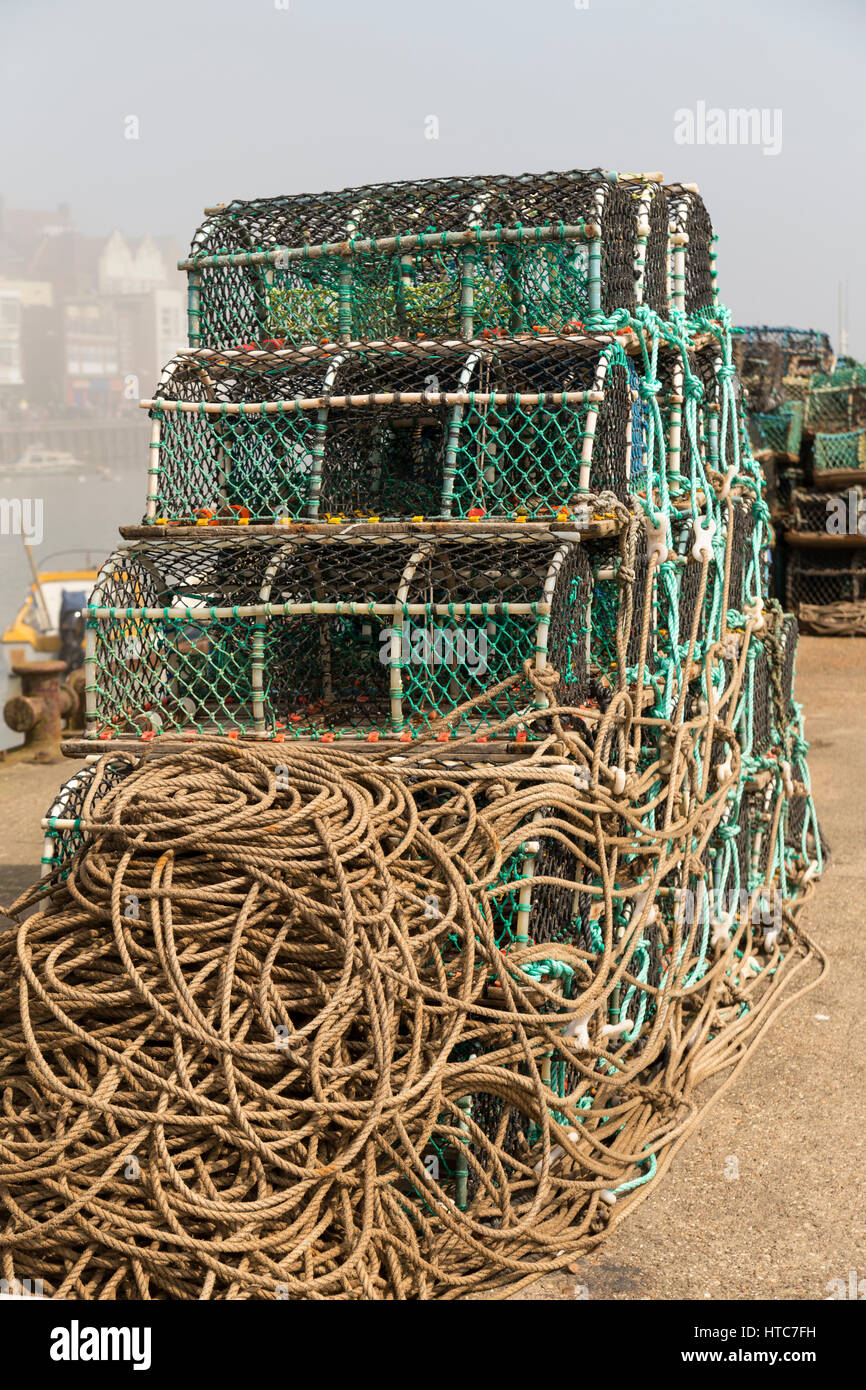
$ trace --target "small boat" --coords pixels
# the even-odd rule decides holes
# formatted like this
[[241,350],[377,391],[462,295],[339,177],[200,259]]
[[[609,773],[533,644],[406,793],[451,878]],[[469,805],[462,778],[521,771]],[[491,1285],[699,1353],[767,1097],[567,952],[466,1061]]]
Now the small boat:
[[47,475],[80,472],[86,466],[67,451],[46,449],[37,445],[30,445],[15,461],[1,470],[6,475]]
[[[76,552],[61,552],[47,558],[38,568],[29,546],[25,545],[33,577],[21,608],[0,639],[7,656],[9,670],[22,662],[64,660],[71,671],[83,664],[84,619],[83,612],[97,576],[97,570],[91,566],[88,554]],[[49,568],[50,563],[68,557],[78,557],[83,563],[65,568]]]

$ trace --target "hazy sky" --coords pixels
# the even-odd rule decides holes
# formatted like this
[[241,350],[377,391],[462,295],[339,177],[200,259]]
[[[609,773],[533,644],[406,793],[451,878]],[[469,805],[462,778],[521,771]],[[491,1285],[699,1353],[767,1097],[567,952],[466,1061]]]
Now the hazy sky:
[[[67,200],[85,231],[173,234],[186,246],[206,203],[405,177],[592,167],[651,171],[700,185],[720,236],[720,283],[736,319],[824,327],[836,341],[838,283],[849,283],[850,351],[866,358],[866,271],[861,250],[866,199],[862,175],[865,0],[478,0],[365,0],[192,0],[0,0],[0,113],[4,150],[0,190],[10,206],[48,207]],[[781,110],[781,152],[766,156],[759,145],[676,144],[675,111],[708,107]],[[138,117],[139,139],[123,138],[127,116]],[[439,139],[424,137],[428,116],[438,117]]]

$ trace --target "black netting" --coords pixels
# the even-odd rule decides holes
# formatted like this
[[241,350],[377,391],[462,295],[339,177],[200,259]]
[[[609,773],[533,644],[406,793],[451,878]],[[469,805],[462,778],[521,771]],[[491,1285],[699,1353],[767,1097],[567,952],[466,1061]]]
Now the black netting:
[[[194,237],[191,254],[220,251],[231,228],[251,249],[267,250],[275,246],[313,245],[343,241],[350,234],[357,238],[384,237],[405,233],[461,231],[471,226],[543,225],[559,222],[575,225],[593,215],[598,196],[606,209],[611,190],[619,188],[603,170],[555,172],[541,175],[455,177],[359,186],[331,192],[235,201],[213,211]],[[618,208],[628,225],[632,222],[630,206],[621,199]]]
[[828,534],[828,522],[834,517],[839,504],[847,523],[848,509],[848,500],[846,494],[819,493],[802,490],[797,490],[792,493],[791,501],[792,513],[792,530],[822,534]]
[[787,573],[787,605],[796,613],[800,604],[823,605],[866,599],[866,553],[848,546],[814,551],[792,549],[789,555]]
[[643,302],[662,317],[668,318],[670,309],[668,295],[668,216],[667,203],[662,189],[658,188],[649,205],[650,232],[646,251]]
[[749,541],[754,525],[750,509],[747,505],[738,500],[734,504],[732,512],[730,554],[730,582],[728,598],[728,607],[738,611],[742,609],[743,603],[747,597],[745,583],[751,548]]
[[548,632],[548,658],[550,666],[559,672],[561,680],[557,692],[557,700],[564,705],[578,704],[585,698],[587,690],[590,611],[592,584],[590,565],[583,545],[567,545],[556,562],[558,567],[553,599],[553,607]]
[[711,263],[713,228],[707,209],[699,193],[680,185],[670,185],[667,189],[670,223],[675,232],[685,233],[689,238],[685,251],[685,313],[692,314],[713,307],[715,294]]
[[782,659],[779,683],[782,706],[778,722],[780,730],[783,734],[790,720],[794,715],[794,676],[796,653],[799,634],[797,620],[795,616],[789,614],[784,617],[781,627]]
[[751,752],[753,756],[760,756],[768,751],[772,742],[771,728],[773,712],[770,684],[770,664],[766,652],[760,648],[754,663],[752,690],[752,724],[753,736]]
[[[328,193],[235,202],[211,211],[194,238],[193,341],[208,346],[234,346],[248,336],[258,343],[282,337],[298,343],[348,336],[372,339],[418,334],[439,338],[461,331],[462,244],[444,244],[441,235],[491,232],[495,239],[469,247],[476,273],[474,329],[507,327],[513,332],[561,331],[556,300],[543,291],[552,271],[563,290],[558,299],[570,321],[581,322],[592,311],[591,270],[588,257],[590,234],[600,236],[599,307],[603,313],[635,308],[635,265],[641,197],[649,201],[644,285],[646,302],[662,311],[666,298],[667,227],[660,187],[595,171],[448,179],[374,185]],[[262,255],[262,261],[214,265],[213,257]],[[531,239],[535,227],[551,233],[543,243]],[[422,236],[424,241],[405,244],[405,238]],[[404,238],[402,246],[387,243],[393,237]]]
[[206,349],[175,361],[162,379],[152,413],[160,428],[159,447],[153,450],[148,517],[151,522],[246,519],[269,522],[329,515],[462,516],[479,509],[487,515],[550,517],[578,499],[584,465],[589,489],[627,494],[627,437],[633,414],[628,372],[620,356],[608,364],[592,344],[499,341],[470,350],[465,344],[332,350],[213,353]]
[[605,400],[596,420],[593,449],[592,490],[607,490],[624,499],[629,493],[630,480],[627,475],[625,450],[629,415],[633,412],[628,372],[615,362],[609,369],[605,381]]
[[[679,616],[680,642],[685,645],[689,642],[700,593],[701,580],[703,569],[702,564],[689,558],[680,571]],[[702,639],[705,629],[707,586],[705,586],[704,602],[697,628],[697,640]]]
[[[573,941],[576,932],[575,921],[577,914],[576,890],[555,884],[538,883],[532,889],[531,935],[535,943]],[[554,838],[547,836],[542,841],[540,851],[535,861],[535,877],[549,876],[576,882],[583,869],[579,870],[576,856]]]
[[539,696],[522,671],[527,660],[540,669],[545,660],[561,674],[560,697],[581,704],[587,688],[585,621],[589,584],[587,566],[579,546],[551,541],[517,542],[474,537],[423,541],[263,541],[151,542],[116,553],[102,570],[89,615],[97,640],[90,679],[95,701],[90,723],[115,732],[243,732],[299,734],[334,729],[417,733],[514,676],[503,692],[455,721],[463,730],[497,724],[506,715],[538,706]]
[[[738,342],[745,348],[759,348],[765,345],[777,345],[782,352],[783,377],[799,376],[809,378],[814,370],[829,370],[835,356],[828,335],[814,330],[756,325],[749,325],[738,328]],[[790,396],[790,390],[786,383],[786,394]]]

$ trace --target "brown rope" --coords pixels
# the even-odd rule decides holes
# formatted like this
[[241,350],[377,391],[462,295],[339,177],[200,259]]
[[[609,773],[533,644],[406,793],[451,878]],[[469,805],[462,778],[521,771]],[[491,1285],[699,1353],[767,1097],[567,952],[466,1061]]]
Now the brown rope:
[[[700,924],[663,913],[658,928],[666,965],[663,983],[641,980],[636,955],[653,903],[703,869],[699,855],[721,814],[730,781],[701,794],[689,776],[708,739],[723,737],[740,753],[720,714],[737,697],[734,687],[706,715],[678,727],[663,797],[651,797],[658,766],[630,772],[624,791],[614,794],[606,757],[649,723],[625,699],[592,727],[555,706],[522,717],[551,732],[528,758],[490,768],[462,760],[459,739],[437,763],[428,740],[398,762],[317,748],[200,744],[143,763],[103,801],[89,800],[88,844],[46,903],[34,889],[14,906],[18,927],[0,936],[0,1184],[2,1277],[42,1279],[47,1293],[71,1298],[446,1298],[511,1287],[575,1261],[646,1191],[653,1164],[659,1172],[699,1119],[698,1083],[743,1060],[778,1008],[781,991],[819,954],[794,923],[803,894],[793,884],[780,936],[769,948],[748,919],[705,959]],[[574,854],[578,879],[538,874],[534,882],[593,894],[602,943],[496,944],[499,905],[514,891],[512,863],[529,836]],[[633,1042],[601,1031],[629,988],[639,986],[652,1005]],[[627,852],[646,868],[642,904],[615,887]],[[553,772],[555,746],[592,773],[588,790]],[[565,1066],[565,1096],[552,1085],[553,1069]]]
[[866,636],[866,603],[862,600],[852,600],[820,605],[800,603],[797,610],[798,618],[801,631],[807,634],[829,636]]

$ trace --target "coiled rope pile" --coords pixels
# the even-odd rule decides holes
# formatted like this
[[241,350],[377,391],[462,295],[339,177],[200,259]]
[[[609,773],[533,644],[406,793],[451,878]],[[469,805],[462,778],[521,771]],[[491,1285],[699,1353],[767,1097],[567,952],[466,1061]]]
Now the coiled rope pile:
[[799,604],[798,617],[801,630],[806,633],[833,637],[866,635],[866,607],[860,599],[826,604]]
[[[779,932],[769,938],[747,916],[707,942],[708,915],[669,913],[671,887],[698,881],[704,872],[686,847],[703,845],[720,816],[729,782],[708,793],[695,786],[694,761],[722,726],[714,709],[685,726],[667,770],[661,831],[646,829],[658,763],[617,790],[606,785],[609,746],[640,737],[641,717],[617,718],[611,706],[591,735],[555,708],[535,715],[551,729],[530,758],[473,764],[453,741],[446,763],[430,759],[430,742],[399,761],[312,748],[202,743],[141,764],[102,801],[86,804],[88,842],[46,904],[34,889],[13,907],[19,925],[0,935],[0,1255],[5,1279],[42,1278],[48,1294],[77,1298],[447,1298],[512,1287],[570,1263],[598,1242],[663,1171],[709,1100],[695,1094],[701,1081],[741,1063],[782,1003],[809,987],[802,972],[819,954],[794,920],[802,894],[792,884]],[[575,855],[580,878],[538,874],[535,884],[596,889],[594,934],[536,945],[497,943],[497,906],[510,889],[502,869],[524,845],[531,836]],[[643,1001],[628,1030],[606,1027],[613,1001]],[[575,762],[593,765],[585,787],[550,754],[555,737]],[[639,888],[616,887],[626,852],[647,867]],[[638,968],[653,922],[655,969]]]

